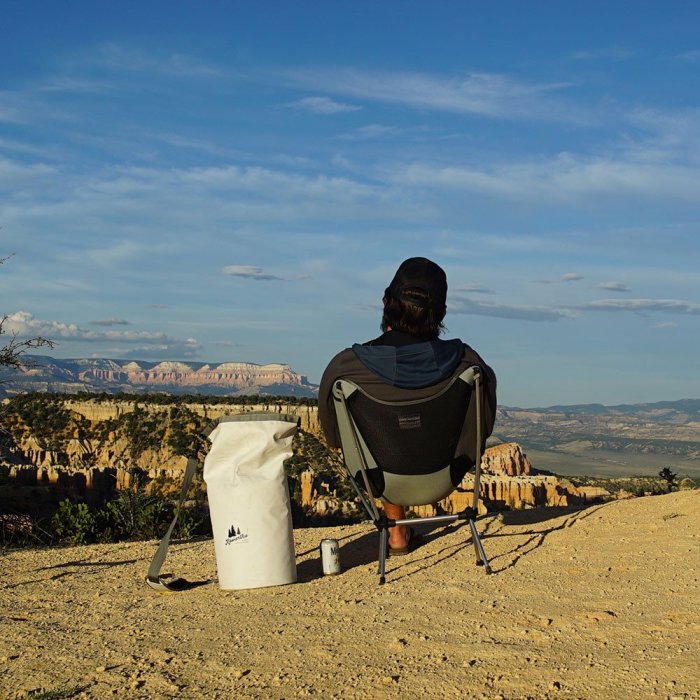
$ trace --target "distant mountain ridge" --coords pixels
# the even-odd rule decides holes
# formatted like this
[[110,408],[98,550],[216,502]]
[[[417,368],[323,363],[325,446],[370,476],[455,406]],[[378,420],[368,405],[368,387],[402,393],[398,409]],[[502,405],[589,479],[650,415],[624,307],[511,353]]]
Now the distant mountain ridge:
[[218,363],[167,361],[154,362],[97,358],[81,358],[59,359],[48,356],[26,356],[27,367],[21,370],[5,369],[0,372],[0,397],[28,391],[45,391],[61,393],[72,393],[80,391],[115,393],[120,392],[143,393],[156,391],[175,394],[198,394],[221,395],[253,394],[315,397],[318,387],[309,383],[307,377],[294,372],[289,365],[280,363],[262,365],[248,362],[230,362]]
[[673,415],[682,414],[689,419],[694,420],[700,419],[700,399],[682,399],[645,403],[609,405],[597,404],[586,404],[556,405],[538,408],[525,408],[502,406],[498,408],[505,412],[532,411],[545,414],[583,414],[603,416],[634,416],[663,421],[665,416],[669,417]]

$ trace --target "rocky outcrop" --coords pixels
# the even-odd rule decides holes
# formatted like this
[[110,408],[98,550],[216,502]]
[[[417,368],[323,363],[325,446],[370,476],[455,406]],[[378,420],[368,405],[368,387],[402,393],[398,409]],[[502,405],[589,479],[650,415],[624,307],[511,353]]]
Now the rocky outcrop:
[[[255,412],[263,412],[296,416],[300,422],[300,429],[320,436],[321,432],[317,406],[289,404],[279,402],[267,402],[262,400],[256,404],[215,404],[183,402],[178,405],[209,421],[215,421],[224,416]],[[172,406],[165,404],[138,402],[91,400],[82,401],[67,400],[62,403],[65,407],[92,422],[113,420],[138,408],[151,413],[167,413]]]
[[481,466],[484,472],[496,475],[515,476],[525,476],[530,475],[533,471],[532,465],[519,444],[514,442],[504,443],[488,448],[483,456]]

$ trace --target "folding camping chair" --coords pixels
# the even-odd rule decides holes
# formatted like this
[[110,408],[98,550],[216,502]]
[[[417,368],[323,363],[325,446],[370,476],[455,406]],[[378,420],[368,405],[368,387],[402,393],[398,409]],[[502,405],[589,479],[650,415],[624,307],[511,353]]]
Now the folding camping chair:
[[[379,583],[384,585],[388,542],[388,528],[397,525],[423,523],[443,523],[468,520],[476,553],[476,562],[490,575],[491,569],[482,546],[475,523],[477,518],[482,444],[482,389],[480,367],[473,366],[454,376],[447,386],[432,396],[418,400],[387,401],[379,400],[350,380],[340,378],[334,383],[333,394],[344,465],[350,482],[373,523],[380,533],[379,552]],[[465,474],[471,467],[475,468],[473,505],[460,513],[392,520],[378,510],[375,499],[382,498],[396,505],[417,506],[437,503],[456,489]]]

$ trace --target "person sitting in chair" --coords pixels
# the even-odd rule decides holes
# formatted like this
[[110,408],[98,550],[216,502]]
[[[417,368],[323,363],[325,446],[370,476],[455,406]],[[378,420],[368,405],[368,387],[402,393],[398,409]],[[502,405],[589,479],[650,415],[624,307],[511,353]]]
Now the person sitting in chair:
[[[383,297],[384,308],[381,325],[382,335],[361,345],[357,344],[339,353],[331,360],[322,377],[319,392],[319,419],[329,445],[336,448],[340,447],[332,390],[334,382],[340,378],[349,379],[379,400],[398,401],[425,398],[447,385],[455,374],[474,365],[481,367],[484,392],[484,440],[492,431],[496,413],[496,377],[493,371],[473,349],[458,339],[440,340],[446,308],[447,280],[442,268],[427,258],[415,257],[402,262]],[[394,555],[410,552],[418,543],[418,535],[407,525],[398,525],[389,529],[389,552]],[[404,507],[384,501],[383,506],[387,519],[396,520],[405,518]]]

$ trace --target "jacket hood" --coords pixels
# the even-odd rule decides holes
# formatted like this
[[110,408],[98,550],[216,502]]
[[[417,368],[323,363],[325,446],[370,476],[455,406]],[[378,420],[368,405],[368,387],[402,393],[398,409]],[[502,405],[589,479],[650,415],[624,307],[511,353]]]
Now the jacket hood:
[[430,386],[450,377],[454,373],[464,354],[464,345],[460,339],[447,340],[436,340],[421,342],[397,347],[386,345],[353,345],[352,349],[362,364],[386,383],[400,388],[415,389]]

